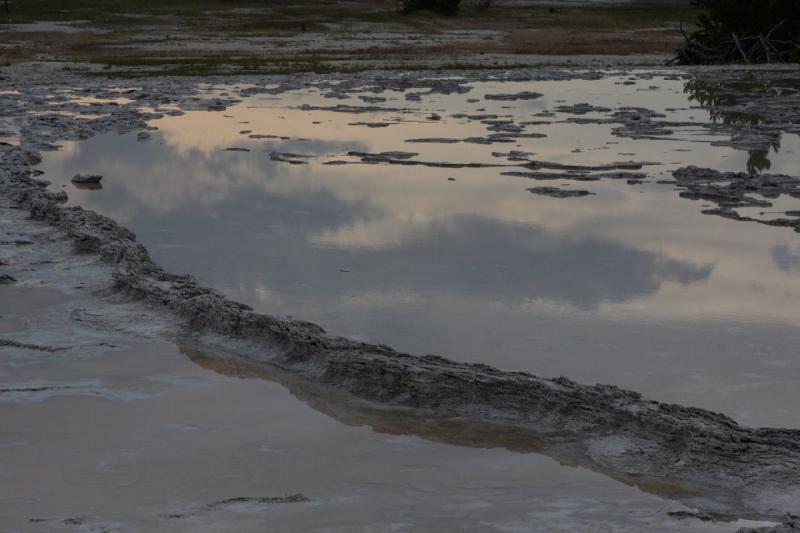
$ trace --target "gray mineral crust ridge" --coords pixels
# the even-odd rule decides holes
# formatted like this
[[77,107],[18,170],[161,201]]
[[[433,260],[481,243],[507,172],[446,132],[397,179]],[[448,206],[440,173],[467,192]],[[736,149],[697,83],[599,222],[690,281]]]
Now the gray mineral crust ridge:
[[[52,141],[80,134],[80,138],[105,130],[134,131],[146,128],[146,114],[133,107],[118,110],[91,126],[82,123],[80,133],[67,124],[55,135],[49,125],[31,120],[20,143],[0,151],[0,195],[29,212],[31,217],[57,227],[78,251],[97,255],[114,268],[113,287],[117,295],[148,303],[180,317],[188,328],[250,364],[280,369],[312,384],[333,388],[377,408],[466,427],[476,435],[475,445],[504,446],[514,450],[546,453],[565,463],[580,465],[645,490],[665,493],[719,520],[750,519],[784,522],[773,531],[796,530],[800,495],[800,430],[744,427],[725,415],[701,409],[646,400],[641,394],[609,385],[584,385],[563,377],[547,379],[524,372],[505,372],[484,364],[460,363],[434,355],[414,356],[387,347],[329,335],[316,324],[261,314],[202,285],[190,276],[170,274],[157,265],[131,231],[103,215],[77,207],[65,207],[66,193],[45,191],[33,176],[32,167],[40,162],[39,150],[52,148]],[[719,179],[714,173],[691,171],[674,176],[678,183],[701,198],[710,198],[706,189],[736,176]],[[642,165],[627,163],[585,169],[536,163],[529,165],[532,170],[544,168],[562,171],[635,170]],[[236,100],[206,100],[184,97],[182,109],[222,110]],[[146,81],[142,87],[127,94],[133,101],[145,102],[153,96]],[[430,91],[457,91],[462,86],[436,85],[422,79]],[[392,162],[404,160],[405,154],[383,155]],[[795,188],[778,176],[779,188]],[[539,96],[520,93],[515,98],[534,98]],[[191,90],[172,87],[172,94]]]
[[[800,198],[800,178],[784,175],[721,172],[713,169],[691,166],[677,169],[673,174],[679,188],[681,197],[696,200],[702,200],[715,203],[719,207],[703,210],[703,214],[716,215],[735,220],[753,222],[771,226],[790,227],[800,234],[800,218],[778,218],[763,220],[740,215],[735,208],[748,207],[770,208],[773,204],[770,200],[785,195]],[[786,217],[793,217],[792,211],[786,211]]]

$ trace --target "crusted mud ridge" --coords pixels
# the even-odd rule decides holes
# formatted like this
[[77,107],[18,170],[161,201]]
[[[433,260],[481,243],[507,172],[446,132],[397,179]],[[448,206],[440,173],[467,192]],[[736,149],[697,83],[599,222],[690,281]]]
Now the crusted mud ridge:
[[712,169],[691,166],[678,169],[673,174],[679,187],[684,189],[679,196],[690,199],[710,201],[717,204],[717,208],[702,210],[704,214],[716,215],[740,221],[749,221],[777,227],[790,227],[800,234],[800,211],[794,210],[784,211],[785,216],[766,220],[740,215],[735,208],[747,207],[770,208],[774,205],[766,198],[779,198],[782,194],[800,199],[800,178],[784,175],[761,174],[757,175],[746,173],[722,172]]
[[[416,356],[398,352],[388,347],[332,336],[315,324],[263,315],[200,284],[191,277],[170,274],[155,264],[133,233],[109,218],[78,207],[65,207],[66,193],[46,191],[32,167],[41,161],[37,150],[48,149],[59,138],[81,138],[90,131],[146,129],[145,114],[125,111],[106,122],[100,121],[78,132],[68,127],[45,134],[24,131],[20,146],[6,146],[0,153],[0,194],[30,212],[31,217],[60,228],[78,252],[96,254],[114,267],[114,287],[118,293],[168,310],[184,319],[189,330],[206,336],[210,345],[217,342],[253,364],[276,367],[311,384],[330,388],[384,409],[413,413],[430,423],[483,429],[488,444],[501,445],[490,436],[509,435],[527,438],[562,461],[585,466],[648,491],[669,494],[719,521],[741,518],[783,521],[774,531],[797,530],[797,520],[787,513],[796,512],[800,496],[800,430],[743,427],[724,415],[700,409],[660,403],[610,385],[583,385],[564,378],[547,379],[523,372],[505,372],[483,364],[458,363],[435,355]],[[233,100],[208,102],[198,99],[192,105],[210,109],[222,109]],[[393,161],[404,160],[394,154]]]

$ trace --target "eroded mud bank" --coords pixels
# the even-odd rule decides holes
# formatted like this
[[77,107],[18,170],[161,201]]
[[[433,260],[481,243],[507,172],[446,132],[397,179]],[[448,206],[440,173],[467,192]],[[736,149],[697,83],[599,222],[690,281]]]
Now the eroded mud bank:
[[[800,430],[744,428],[724,415],[703,410],[645,400],[640,394],[606,385],[584,386],[566,378],[546,379],[525,373],[504,372],[485,365],[458,363],[434,355],[418,357],[397,352],[388,347],[330,336],[314,324],[258,314],[187,277],[170,274],[156,265],[134,235],[111,219],[76,207],[63,207],[67,195],[44,190],[43,183],[35,179],[33,166],[40,160],[38,150],[53,148],[58,140],[82,138],[104,130],[129,131],[147,128],[146,120],[163,112],[180,113],[175,107],[158,110],[159,105],[222,110],[236,98],[191,99],[191,86],[172,85],[168,92],[163,85],[133,90],[125,95],[135,106],[99,104],[97,111],[107,113],[91,121],[31,119],[24,124],[19,146],[5,146],[0,159],[0,193],[31,212],[31,216],[60,228],[79,251],[98,255],[113,266],[116,291],[167,309],[186,320],[192,331],[211,335],[202,342],[212,346],[217,343],[253,364],[268,364],[301,377],[303,382],[331,387],[382,409],[401,408],[405,414],[482,431],[484,442],[512,447],[517,435],[565,461],[577,463],[654,492],[667,493],[719,519],[739,517],[777,519],[798,508],[800,485],[796,473],[800,465]],[[425,82],[423,90],[459,91],[448,83]],[[404,79],[403,88],[419,87]],[[410,431],[425,435],[424,429]],[[334,91],[345,90],[337,83]],[[391,161],[405,161],[396,155]]]

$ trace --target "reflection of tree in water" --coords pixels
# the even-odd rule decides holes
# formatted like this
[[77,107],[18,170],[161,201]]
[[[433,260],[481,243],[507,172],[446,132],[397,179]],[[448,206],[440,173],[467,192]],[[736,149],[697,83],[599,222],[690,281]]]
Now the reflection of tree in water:
[[765,148],[752,148],[748,150],[747,172],[751,174],[759,174],[771,168],[771,162],[769,158],[770,151],[779,152],[781,144],[781,131],[765,130],[760,127],[771,123],[770,119],[757,114],[739,111],[734,108],[748,100],[769,97],[780,97],[788,89],[784,85],[780,86],[772,80],[760,81],[729,82],[721,81],[709,81],[698,79],[691,79],[685,85],[684,92],[688,94],[689,99],[698,102],[701,106],[708,108],[712,122],[746,133],[757,134]]
[[[769,150],[748,150],[749,155],[747,165],[747,172],[750,174],[758,174],[771,168],[771,162],[769,159]],[[773,150],[778,151],[779,145],[779,140],[777,148],[773,146]]]

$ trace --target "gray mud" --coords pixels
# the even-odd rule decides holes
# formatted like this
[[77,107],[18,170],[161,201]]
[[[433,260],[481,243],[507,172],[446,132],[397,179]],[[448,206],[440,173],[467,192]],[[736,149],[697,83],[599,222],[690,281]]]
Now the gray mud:
[[688,199],[709,201],[717,204],[719,208],[703,210],[703,214],[716,215],[735,220],[756,222],[770,226],[789,227],[800,234],[800,218],[796,217],[796,211],[785,211],[786,217],[773,218],[766,220],[740,215],[735,209],[743,207],[771,208],[773,204],[768,199],[778,198],[783,195],[800,199],[800,177],[782,175],[721,172],[717,170],[690,166],[676,170],[673,174],[679,187],[683,189],[680,196]]
[[[334,389],[381,411],[388,410],[414,419],[407,431],[423,435],[427,432],[417,421],[463,428],[482,444],[541,450],[569,463],[578,464],[651,492],[669,495],[721,521],[739,518],[781,520],[800,503],[800,431],[774,428],[747,428],[720,413],[647,400],[641,394],[608,385],[583,385],[566,378],[547,379],[523,372],[505,372],[483,364],[460,363],[433,355],[416,356],[398,352],[388,347],[332,336],[314,324],[259,314],[188,277],[171,274],[156,265],[132,232],[107,217],[76,207],[65,207],[66,193],[45,191],[33,175],[42,150],[56,149],[58,140],[79,139],[104,131],[135,131],[147,129],[146,121],[180,109],[222,110],[236,99],[206,99],[193,96],[190,89],[165,84],[122,93],[149,109],[102,104],[102,118],[34,117],[26,121],[19,145],[6,145],[0,153],[0,195],[29,212],[31,217],[57,227],[79,252],[99,257],[113,267],[114,293],[167,310],[182,319],[193,333],[207,335],[203,343],[232,353],[247,364],[275,368],[301,379],[302,383]],[[619,123],[619,136],[667,135],[673,125],[658,122],[658,117],[641,110],[620,110],[611,118]],[[399,85],[446,94],[469,91],[463,83],[449,81],[416,83],[409,78],[391,81],[379,77],[375,83],[383,88]],[[573,174],[642,169],[642,163],[623,163],[583,168],[535,161],[521,164],[532,169],[553,169]],[[687,180],[677,173],[678,184],[703,199],[713,199],[704,192],[720,180],[707,172],[702,179]],[[405,155],[378,155],[377,163],[408,164]],[[293,154],[273,154],[287,163],[302,162]],[[501,99],[535,98],[534,94],[496,95]],[[336,83],[329,88],[341,94],[349,88]],[[366,112],[369,108],[346,107],[346,112]],[[296,88],[300,82],[287,82],[283,90]],[[327,111],[345,111],[345,106],[332,106]],[[87,96],[103,91],[87,87]],[[792,518],[784,528],[794,528]],[[596,72],[576,76],[600,76]],[[63,102],[64,110],[75,109]]]

